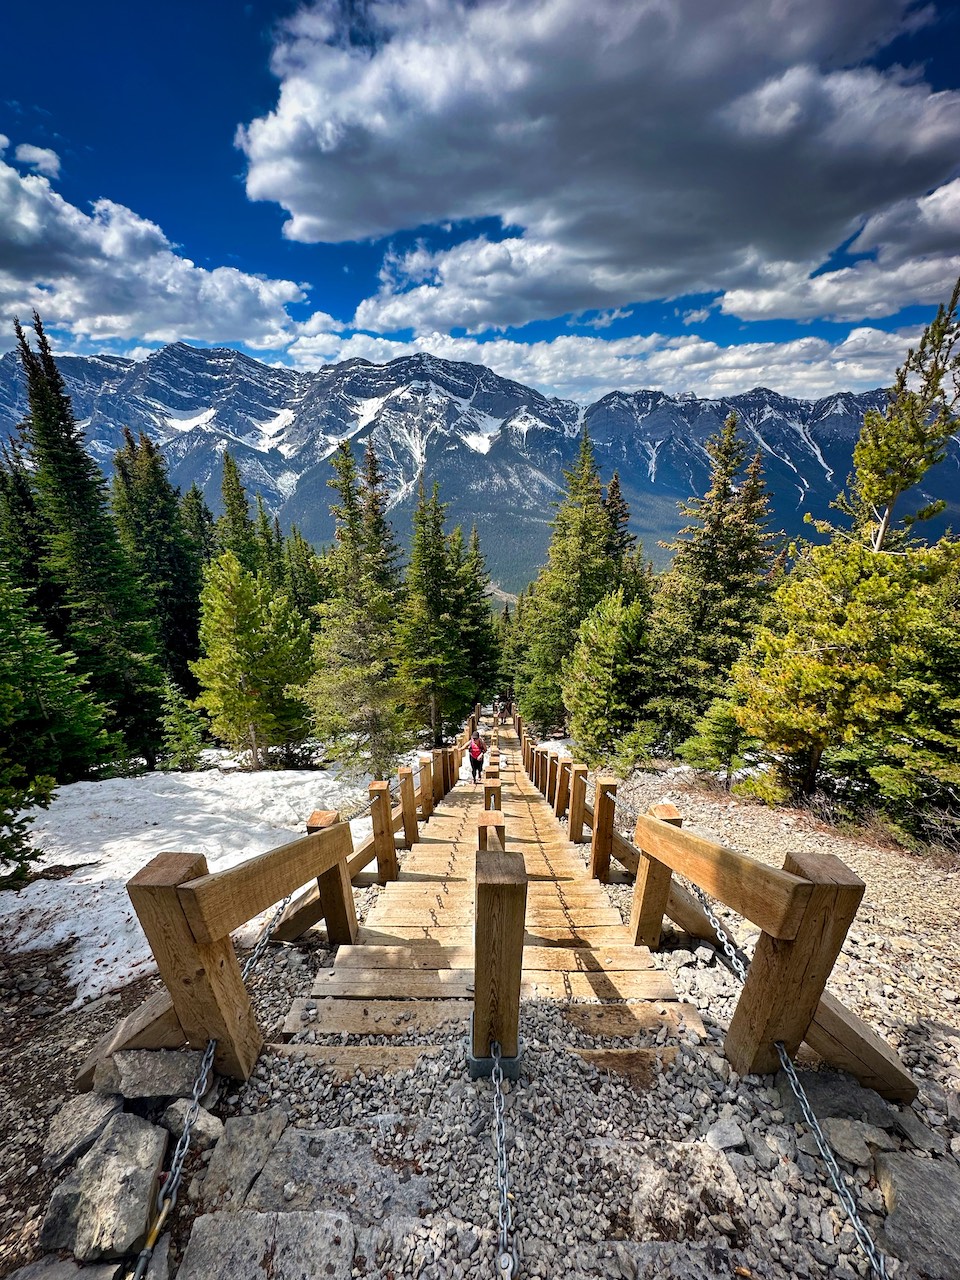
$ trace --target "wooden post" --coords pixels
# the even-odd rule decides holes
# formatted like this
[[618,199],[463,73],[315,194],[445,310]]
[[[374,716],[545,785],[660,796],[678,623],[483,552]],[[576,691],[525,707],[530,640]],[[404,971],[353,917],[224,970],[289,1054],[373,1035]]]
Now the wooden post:
[[568,832],[570,841],[574,843],[581,843],[583,839],[584,812],[586,800],[586,782],[588,770],[586,765],[581,763],[572,763],[570,774],[570,794]]
[[484,810],[502,810],[501,798],[502,793],[500,780],[490,781],[485,779],[483,784],[484,806]]
[[442,749],[434,749],[432,753],[433,767],[433,797],[435,806],[440,803],[445,794],[444,781],[443,754]]
[[539,747],[535,747],[533,753],[533,781],[536,788],[542,793],[544,788],[544,782],[545,748]]
[[[352,886],[346,860],[342,860],[317,877],[316,919],[324,918],[329,943],[351,945],[356,942],[358,927]],[[306,826],[308,835],[340,823],[339,811],[315,810],[308,819]],[[299,932],[305,931],[306,925]]]
[[454,767],[453,753],[451,748],[445,747],[443,750],[444,774],[444,794],[447,794],[453,788],[456,778]]
[[399,874],[396,845],[392,827],[392,807],[390,801],[389,783],[385,781],[374,781],[369,784],[369,794],[373,801],[372,810],[374,845],[378,867],[378,878],[382,884],[397,879]]
[[597,780],[591,848],[590,875],[602,882],[608,882],[615,808],[615,798],[617,786],[616,778],[601,775]]
[[865,891],[864,882],[834,854],[792,853],[785,858],[784,870],[812,881],[814,887],[794,938],[784,941],[762,932],[723,1046],[728,1060],[739,1074],[768,1074],[780,1068],[775,1042],[782,1041],[789,1055],[794,1055],[811,1024],[833,966]]
[[[505,850],[505,821],[502,811],[496,810],[484,810],[478,816],[478,842],[480,850],[495,849]],[[495,832],[497,843],[490,844],[490,831]]]
[[559,819],[563,818],[566,813],[569,800],[570,774],[572,762],[568,756],[559,761],[557,783],[554,808],[555,816]]
[[429,819],[433,811],[434,804],[433,799],[433,762],[431,754],[426,753],[419,756],[420,774],[420,804],[422,816],[425,821]]
[[476,875],[475,960],[475,996],[473,1026],[473,1055],[478,1058],[489,1058],[492,1042],[497,1041],[505,1058],[516,1058],[519,1046],[518,1030],[527,882],[522,854],[487,850],[477,852]]
[[[672,880],[671,869],[644,852],[642,848],[642,835],[638,830],[633,838],[640,852],[632,901],[631,919],[629,927],[632,945],[643,945],[655,951],[660,946],[663,917],[666,911]],[[661,804],[652,807],[648,812],[653,817],[677,827],[681,826],[682,818],[673,804]]]
[[205,1049],[209,1038],[217,1039],[214,1063],[219,1073],[243,1080],[249,1078],[264,1043],[241,977],[234,947],[229,935],[208,943],[197,943],[179,899],[176,886],[207,874],[207,860],[201,855],[169,852],[157,855],[127,883],[128,893],[154,956],[186,1039],[194,1048]]
[[531,766],[531,741],[525,733],[521,740],[521,756],[524,769],[526,773],[530,776]]
[[418,832],[415,791],[412,768],[404,766],[399,769],[400,791],[403,814],[404,844],[407,849],[411,848],[418,838]]
[[559,761],[558,752],[552,751],[548,753],[547,762],[547,770],[545,798],[551,806],[555,803],[557,785]]

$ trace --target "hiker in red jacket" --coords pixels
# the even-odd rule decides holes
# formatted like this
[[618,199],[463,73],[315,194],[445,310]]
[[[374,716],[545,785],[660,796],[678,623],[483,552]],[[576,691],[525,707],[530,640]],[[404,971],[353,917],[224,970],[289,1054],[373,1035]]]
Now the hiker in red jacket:
[[480,735],[479,731],[475,730],[468,746],[468,753],[472,774],[472,782],[477,783],[480,778],[483,766],[483,762],[487,747],[485,742]]

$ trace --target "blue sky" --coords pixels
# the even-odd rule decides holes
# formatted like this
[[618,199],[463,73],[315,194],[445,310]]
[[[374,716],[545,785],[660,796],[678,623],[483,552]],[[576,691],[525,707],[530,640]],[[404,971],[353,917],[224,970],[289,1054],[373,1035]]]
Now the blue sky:
[[614,388],[651,387],[716,396],[762,384],[788,394],[814,396],[884,384],[960,271],[960,8],[895,0],[590,0],[377,0],[136,6],[111,0],[83,6],[56,0],[5,14],[0,77],[0,318],[39,308],[60,350],[141,355],[172,340],[237,347],[268,361],[310,368],[357,356],[380,362],[416,349],[481,362],[549,393],[587,400]]

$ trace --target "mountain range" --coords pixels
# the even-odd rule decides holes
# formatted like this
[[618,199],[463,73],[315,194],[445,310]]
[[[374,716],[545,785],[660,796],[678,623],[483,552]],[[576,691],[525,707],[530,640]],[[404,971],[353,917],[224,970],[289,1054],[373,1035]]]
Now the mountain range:
[[[90,451],[108,475],[125,426],[145,433],[162,447],[174,483],[184,490],[196,481],[214,510],[218,510],[222,452],[230,449],[251,495],[259,493],[285,529],[295,522],[310,540],[320,545],[331,540],[329,457],[339,441],[348,437],[359,455],[371,438],[390,486],[390,516],[400,538],[406,542],[419,479],[439,482],[450,524],[477,525],[493,580],[503,591],[516,592],[532,578],[545,556],[553,510],[586,423],[605,483],[616,469],[631,510],[631,527],[659,566],[670,557],[657,543],[671,540],[682,522],[676,503],[705,492],[710,469],[704,443],[734,410],[751,453],[760,450],[772,499],[773,527],[791,535],[802,532],[805,512],[822,518],[852,469],[852,453],[866,410],[886,404],[883,389],[856,394],[842,391],[818,400],[793,399],[764,388],[714,400],[647,390],[613,392],[587,406],[550,397],[478,365],[415,354],[380,365],[354,359],[308,372],[266,365],[232,349],[200,349],[176,342],[138,361],[110,355],[57,357]],[[954,437],[945,460],[929,472],[916,505],[941,497],[949,509],[929,526],[934,536],[960,517],[960,442]],[[0,439],[15,432],[27,409],[24,380],[15,353],[0,357]]]

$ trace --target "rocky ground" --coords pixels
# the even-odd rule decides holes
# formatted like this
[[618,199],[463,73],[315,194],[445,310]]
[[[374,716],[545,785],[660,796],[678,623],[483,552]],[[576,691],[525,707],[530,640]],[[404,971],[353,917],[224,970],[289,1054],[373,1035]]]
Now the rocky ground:
[[[723,1034],[736,1000],[737,984],[710,949],[676,937],[662,959],[679,991],[701,1010],[708,1037],[682,1032],[677,1055],[642,1083],[599,1073],[569,1051],[593,1042],[545,1001],[523,1006],[524,1073],[506,1097],[515,1230],[522,1276],[538,1277],[734,1276],[766,1280],[798,1276],[854,1277],[869,1272],[784,1079],[738,1079],[721,1055]],[[430,1034],[441,1050],[408,1073],[338,1084],[305,1061],[265,1055],[245,1087],[224,1090],[215,1110],[231,1127],[273,1110],[278,1117],[264,1149],[265,1173],[246,1207],[262,1213],[318,1209],[342,1211],[352,1242],[341,1276],[469,1277],[493,1274],[496,1210],[490,1084],[465,1078],[461,1036]],[[905,1116],[841,1085],[812,1084],[843,1174],[869,1227],[883,1241],[891,1229],[880,1181],[907,1177],[919,1187],[960,1187],[960,872],[833,831],[800,812],[773,811],[693,788],[683,772],[639,775],[621,788],[617,823],[629,831],[632,814],[664,800],[677,804],[686,825],[779,866],[787,850],[834,852],[866,879],[867,894],[829,988],[887,1036],[921,1083],[921,1098]],[[65,1016],[56,1011],[67,1001],[52,955],[0,960],[0,1113],[5,1138],[0,1157],[0,1277],[35,1258],[39,1223],[57,1176],[43,1168],[43,1145],[51,1116],[71,1090],[71,1076],[99,1035],[149,990],[148,982]],[[317,942],[267,950],[251,988],[269,1040],[295,996],[308,994],[316,970],[333,959],[328,947]],[[959,1229],[947,1240],[948,1219],[911,1225],[916,1274],[960,1277]],[[203,1200],[202,1177],[221,1146],[192,1156],[172,1235],[170,1260],[176,1266]],[[318,1204],[309,1161],[323,1159],[334,1189]],[[754,941],[748,927],[721,909],[720,917],[748,953]],[[611,885],[612,900],[629,912],[629,886]],[[289,1175],[269,1177],[274,1145]],[[378,890],[366,888],[359,896],[361,915]],[[883,1160],[902,1163],[884,1176]]]

